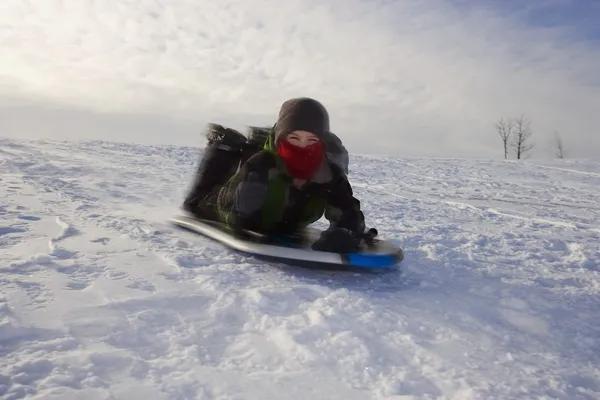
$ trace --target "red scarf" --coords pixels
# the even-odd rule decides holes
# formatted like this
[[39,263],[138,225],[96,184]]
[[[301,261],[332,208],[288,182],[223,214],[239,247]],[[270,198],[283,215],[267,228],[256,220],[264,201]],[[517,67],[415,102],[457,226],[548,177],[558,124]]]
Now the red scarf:
[[322,140],[306,147],[295,146],[286,139],[283,139],[278,142],[277,151],[284,162],[290,175],[297,179],[306,180],[311,177],[320,165],[324,156],[324,146]]

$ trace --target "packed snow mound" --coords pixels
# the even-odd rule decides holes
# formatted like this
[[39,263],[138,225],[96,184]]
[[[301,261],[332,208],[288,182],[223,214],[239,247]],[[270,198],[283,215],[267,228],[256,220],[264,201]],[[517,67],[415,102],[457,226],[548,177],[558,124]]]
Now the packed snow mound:
[[177,210],[200,155],[194,148],[140,146],[102,142],[0,141],[0,397],[4,399],[337,399],[600,399],[600,163],[596,161],[504,161],[351,156],[350,177],[369,224],[405,248],[404,270],[379,276],[312,271],[265,263],[229,251],[214,242],[177,230],[165,221]]

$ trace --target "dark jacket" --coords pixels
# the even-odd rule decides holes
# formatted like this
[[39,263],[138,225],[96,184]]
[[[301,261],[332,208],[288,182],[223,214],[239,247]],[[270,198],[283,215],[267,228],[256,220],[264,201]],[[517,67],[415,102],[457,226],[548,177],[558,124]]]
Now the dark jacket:
[[344,172],[335,164],[325,159],[316,174],[299,189],[293,183],[293,178],[288,174],[282,161],[274,148],[274,135],[270,135],[262,150],[257,153],[244,163],[236,174],[221,189],[218,200],[218,211],[221,219],[230,226],[268,234],[279,233],[291,233],[297,229],[305,227],[318,220],[324,215],[332,227],[346,228],[361,235],[365,229],[364,216],[360,208],[360,202],[355,198],[350,184]]

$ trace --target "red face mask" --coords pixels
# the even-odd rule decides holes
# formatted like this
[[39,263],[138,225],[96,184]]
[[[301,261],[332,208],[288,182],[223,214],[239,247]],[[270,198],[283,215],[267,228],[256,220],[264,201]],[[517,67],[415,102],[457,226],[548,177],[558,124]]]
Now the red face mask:
[[277,151],[284,162],[290,175],[297,179],[306,180],[311,177],[320,165],[323,159],[324,153],[324,146],[322,140],[306,147],[295,146],[288,141],[284,139],[278,142]]

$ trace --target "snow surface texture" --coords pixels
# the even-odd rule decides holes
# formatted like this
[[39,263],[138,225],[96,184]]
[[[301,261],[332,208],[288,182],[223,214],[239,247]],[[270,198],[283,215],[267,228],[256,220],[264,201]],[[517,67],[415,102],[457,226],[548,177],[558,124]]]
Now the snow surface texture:
[[5,399],[443,399],[600,399],[600,163],[591,161],[524,162],[444,159],[398,159],[352,156],[350,174],[357,196],[362,200],[369,226],[375,226],[383,237],[397,241],[406,251],[404,271],[381,275],[321,272],[261,263],[167,224],[164,220],[177,211],[198,159],[197,150],[190,148],[138,146],[103,142],[0,141],[0,398]]

